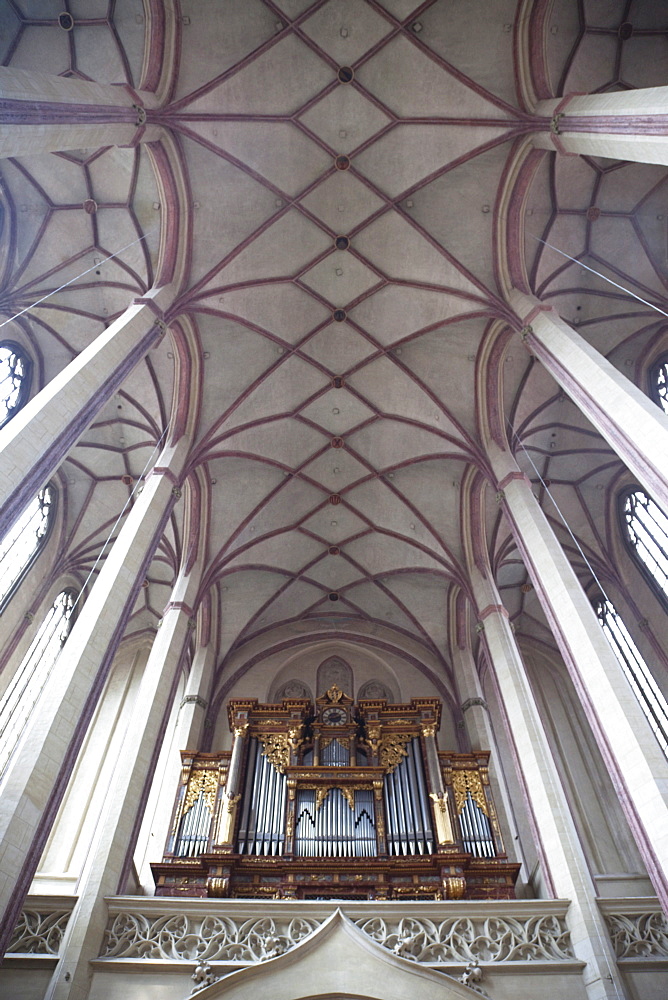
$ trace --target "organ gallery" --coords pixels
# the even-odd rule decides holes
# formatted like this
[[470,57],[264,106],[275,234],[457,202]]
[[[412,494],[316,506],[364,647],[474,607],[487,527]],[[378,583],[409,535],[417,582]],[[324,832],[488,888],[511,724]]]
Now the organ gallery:
[[439,753],[436,743],[442,705],[434,698],[414,699],[408,704],[387,704],[386,700],[362,700],[357,704],[335,684],[312,704],[304,699],[284,699],[280,706],[233,699],[227,709],[234,740],[231,754],[182,754],[183,769],[164,862],[152,865],[158,895],[258,897],[304,899],[455,899],[512,898],[519,866],[506,861],[488,778],[488,754]]

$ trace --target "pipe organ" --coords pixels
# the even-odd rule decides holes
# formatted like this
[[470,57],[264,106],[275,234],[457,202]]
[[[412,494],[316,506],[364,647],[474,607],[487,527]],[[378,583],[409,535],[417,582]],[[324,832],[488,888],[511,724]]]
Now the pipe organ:
[[281,705],[260,704],[255,700],[233,700],[227,708],[234,740],[231,754],[184,753],[182,775],[165,856],[153,869],[157,895],[364,899],[413,898],[511,898],[519,867],[505,858],[488,778],[488,754],[439,754],[435,740],[442,705],[435,699],[413,699],[410,704],[389,705],[383,700],[354,701],[334,685],[313,704],[303,699],[284,699]]

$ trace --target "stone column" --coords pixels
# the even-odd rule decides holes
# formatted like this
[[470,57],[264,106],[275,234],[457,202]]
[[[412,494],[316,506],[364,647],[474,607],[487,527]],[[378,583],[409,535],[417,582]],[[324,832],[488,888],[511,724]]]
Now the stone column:
[[129,146],[159,138],[159,129],[155,126],[146,127],[147,111],[156,102],[153,94],[133,92],[129,87],[96,83],[7,67],[0,67],[0,157],[12,157],[81,148],[98,148],[102,146]]
[[497,450],[490,457],[498,480],[499,498],[509,519],[514,537],[584,709],[651,879],[663,906],[668,908],[668,764],[634,693],[559,542],[533,493],[529,482],[508,452]]
[[0,828],[0,912],[3,916],[0,946],[5,946],[37,867],[86,732],[106,680],[115,653],[143,581],[180,491],[174,484],[180,477],[189,450],[184,438],[174,447],[166,448],[139,495],[104,563],[66,642],[63,651],[11,759],[1,787]]
[[[519,833],[515,822],[512,802],[501,769],[501,756],[498,751],[495,737],[472,650],[468,642],[462,647],[453,642],[452,658],[460,696],[462,700],[462,711],[472,751],[485,750],[491,751],[489,766],[490,783],[497,812],[502,822],[503,837],[505,850],[510,859],[522,863],[526,861],[521,854]],[[529,873],[524,872],[522,877],[526,879]]]
[[620,978],[606,927],[596,902],[596,892],[526,672],[507,615],[493,582],[473,569],[471,579],[480,620],[478,628],[486,645],[497,680],[512,734],[512,747],[523,786],[547,892],[553,896],[570,900],[567,922],[575,955],[587,964],[583,977],[589,1000],[619,1000],[627,995]]
[[566,155],[586,155],[649,163],[668,164],[668,86],[585,95],[571,95],[561,98],[539,101],[534,114],[550,119],[547,129],[533,133],[534,146],[545,149],[555,149]]
[[192,607],[197,595],[200,573],[198,563],[192,572],[179,578],[153,644],[137,695],[128,728],[133,738],[125,740],[115,768],[106,802],[78,889],[78,899],[65,932],[59,960],[44,1000],[85,1000],[88,996],[92,972],[89,964],[100,952],[107,916],[105,897],[118,893],[131,862],[147,791],[151,781],[186,647],[195,626]]
[[[149,865],[162,857],[168,837],[176,790],[179,786],[182,765],[180,754],[182,750],[197,751],[201,744],[202,729],[210,695],[210,690],[216,663],[216,644],[209,639],[206,645],[197,645],[184,693],[176,713],[172,710],[169,729],[163,742],[140,830],[136,855],[139,860],[137,866],[142,885],[147,887],[147,891],[152,891],[153,880]],[[201,641],[201,627],[198,635]]]
[[668,415],[563,320],[554,309],[545,306],[536,298],[514,290],[509,297],[509,302],[524,325],[522,336],[527,347],[539,360],[595,427],[660,507],[668,512]]
[[134,367],[160,338],[165,328],[160,317],[171,302],[171,292],[163,288],[155,290],[133,304],[24,406],[0,431],[0,462],[3,472],[0,482],[0,538],[4,535],[60,465],[67,454]]

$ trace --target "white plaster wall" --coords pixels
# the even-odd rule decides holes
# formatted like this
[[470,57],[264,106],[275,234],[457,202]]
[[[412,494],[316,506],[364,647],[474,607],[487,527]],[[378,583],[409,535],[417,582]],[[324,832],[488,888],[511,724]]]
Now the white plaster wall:
[[565,667],[555,654],[553,658],[542,655],[534,648],[527,647],[523,651],[528,673],[532,683],[539,708],[587,859],[593,876],[630,874],[644,876],[645,870],[585,716]]
[[80,875],[102,810],[114,767],[123,741],[132,736],[126,731],[135,696],[150,649],[145,645],[128,644],[120,648],[77,760],[74,770],[38,870],[36,892],[62,892],[65,884],[70,883],[73,891]]

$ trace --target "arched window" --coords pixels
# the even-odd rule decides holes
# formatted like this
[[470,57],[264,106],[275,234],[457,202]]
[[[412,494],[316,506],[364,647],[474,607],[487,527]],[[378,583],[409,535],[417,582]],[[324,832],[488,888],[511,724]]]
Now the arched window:
[[611,602],[600,596],[594,605],[599,621],[656,736],[665,753],[668,755],[668,704],[624,624]]
[[40,695],[55,666],[72,624],[72,617],[77,597],[73,590],[67,589],[58,594],[42,623],[0,703],[0,775],[4,772],[11,755],[22,733]]
[[664,412],[668,414],[668,355],[663,355],[651,368],[649,373],[650,387],[650,394],[656,403],[661,406]]
[[50,484],[41,490],[22,515],[0,542],[0,612],[2,611],[17,588],[20,581],[46,542],[53,520],[57,495],[54,487]]
[[11,341],[0,342],[0,427],[7,423],[25,403],[29,397],[32,372],[32,363],[29,357],[18,344]]
[[625,540],[633,556],[654,588],[664,601],[668,601],[668,519],[664,513],[642,489],[636,487],[623,494],[620,499],[620,512]]

